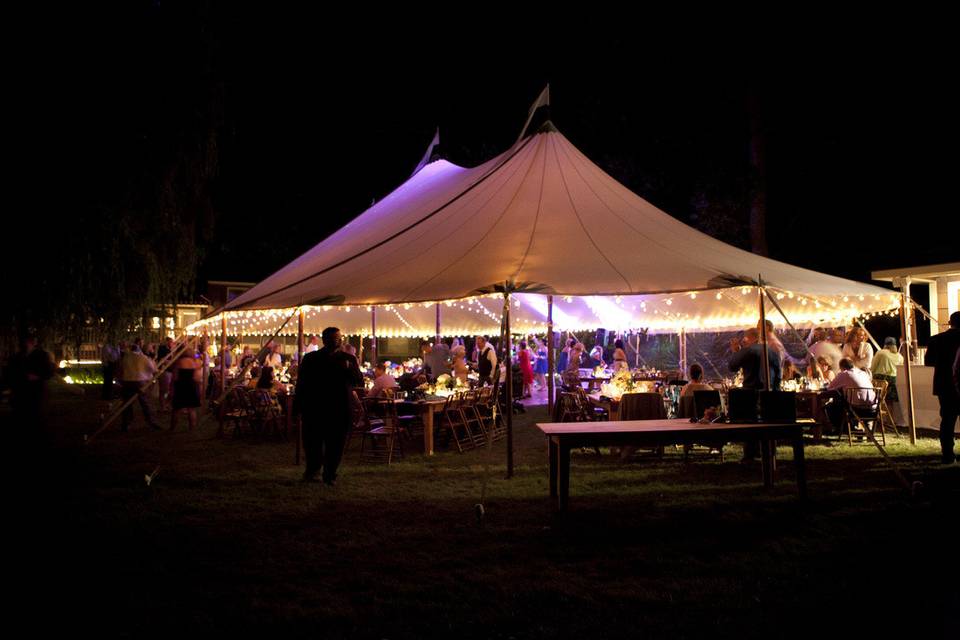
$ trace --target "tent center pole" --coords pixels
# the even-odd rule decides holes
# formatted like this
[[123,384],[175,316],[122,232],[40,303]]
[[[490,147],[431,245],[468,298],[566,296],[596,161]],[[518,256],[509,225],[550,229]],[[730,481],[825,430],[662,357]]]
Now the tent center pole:
[[548,415],[552,420],[554,405],[554,371],[555,367],[554,344],[553,305],[553,295],[547,295],[547,344],[548,366],[547,380],[548,400]]

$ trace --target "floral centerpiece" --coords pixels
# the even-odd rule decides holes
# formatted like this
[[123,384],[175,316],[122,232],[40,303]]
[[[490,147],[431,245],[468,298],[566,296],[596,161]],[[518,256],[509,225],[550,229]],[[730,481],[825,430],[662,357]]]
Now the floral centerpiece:
[[441,374],[433,384],[427,383],[423,384],[416,388],[424,393],[442,397],[446,397],[455,394],[458,389],[467,387],[459,379],[448,374]]
[[606,374],[605,366],[599,365],[593,369],[593,374],[595,378],[604,377]]
[[639,391],[640,383],[635,382],[631,373],[629,370],[621,370],[613,375],[609,383],[604,383],[601,387],[601,391],[602,395],[618,400],[625,393],[629,393]]

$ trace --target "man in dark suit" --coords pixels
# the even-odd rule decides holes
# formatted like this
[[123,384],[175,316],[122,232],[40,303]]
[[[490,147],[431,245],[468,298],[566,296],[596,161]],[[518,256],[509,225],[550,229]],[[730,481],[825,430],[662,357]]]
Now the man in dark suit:
[[352,424],[350,396],[354,387],[363,385],[363,379],[356,358],[340,350],[342,338],[339,328],[329,327],[322,332],[323,348],[305,355],[299,369],[293,408],[295,415],[301,415],[306,466],[303,476],[304,482],[315,482],[317,473],[321,471],[324,484],[333,486],[341,459],[346,436]]
[[933,392],[939,398],[941,419],[940,430],[940,437],[942,452],[942,463],[951,465],[956,459],[954,451],[954,438],[956,423],[960,414],[960,395],[953,381],[953,366],[960,348],[960,310],[950,315],[950,328],[946,331],[931,337],[929,341],[924,364],[934,367]]

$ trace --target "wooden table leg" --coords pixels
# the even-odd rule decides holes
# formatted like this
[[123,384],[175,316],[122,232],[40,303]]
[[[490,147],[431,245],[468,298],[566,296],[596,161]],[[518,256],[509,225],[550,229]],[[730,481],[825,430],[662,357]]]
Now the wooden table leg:
[[794,440],[793,444],[794,458],[794,462],[796,470],[796,478],[799,496],[802,500],[806,498],[806,484],[805,463],[803,437],[801,432]]
[[560,441],[557,448],[558,452],[558,511],[562,513],[566,511],[568,505],[569,497],[570,465],[570,447]]
[[772,463],[769,442],[769,440],[760,440],[761,461],[761,465],[763,484],[765,488],[771,488],[773,483],[772,480]]
[[557,481],[558,459],[557,445],[553,438],[547,437],[548,448],[549,470],[549,488],[551,501],[557,499]]
[[434,419],[434,414],[433,407],[429,406],[425,406],[424,421],[424,451],[425,455],[430,456],[434,455],[433,443]]

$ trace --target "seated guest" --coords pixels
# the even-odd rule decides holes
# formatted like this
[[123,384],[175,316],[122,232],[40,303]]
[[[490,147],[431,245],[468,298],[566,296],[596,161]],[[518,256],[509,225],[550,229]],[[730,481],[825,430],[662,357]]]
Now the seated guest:
[[841,348],[834,342],[823,328],[816,328],[811,335],[811,343],[809,347],[809,351],[815,358],[819,362],[821,358],[826,360],[831,371],[835,374],[839,369],[839,361],[842,356]]
[[713,390],[712,386],[703,382],[703,370],[700,364],[694,363],[689,368],[690,381],[682,387],[680,395],[682,397],[693,396],[695,391],[708,391]]
[[255,357],[250,346],[244,346],[239,365],[242,370],[255,359]]
[[386,389],[399,389],[398,381],[391,375],[387,374],[385,365],[381,364],[377,364],[375,368],[374,383],[372,387],[367,392],[367,397],[387,397]]
[[836,376],[832,368],[831,361],[823,356],[817,358],[816,365],[811,366],[808,371],[808,374],[811,379],[819,379],[828,382],[832,382]]
[[803,376],[791,359],[788,357],[784,359],[782,366],[782,381],[793,380],[798,380]]
[[261,371],[259,378],[256,383],[255,388],[260,389],[265,389],[273,393],[277,391],[280,385],[280,384],[274,377],[274,369],[270,366],[264,366]]
[[260,367],[254,365],[250,371],[250,379],[247,383],[247,387],[252,389],[257,387],[258,382],[261,375]]
[[844,408],[844,389],[861,389],[856,392],[852,405],[856,407],[869,407],[875,402],[876,398],[873,388],[873,382],[869,374],[865,371],[856,367],[851,359],[843,357],[840,361],[840,372],[828,387],[825,394],[834,398],[834,402],[827,405],[826,410],[834,427],[840,428]]
[[422,370],[414,370],[406,371],[396,379],[399,389],[406,392],[414,391],[422,384],[426,384],[428,381],[426,373]]

